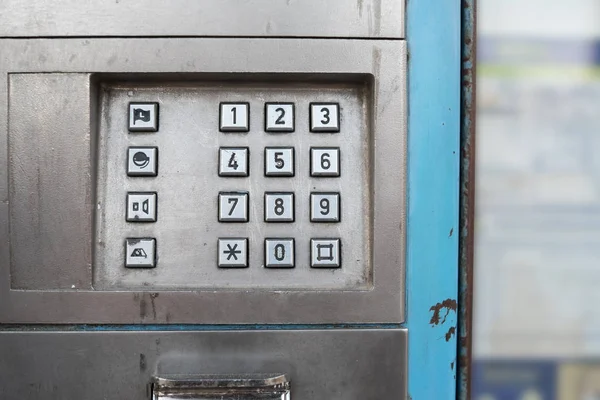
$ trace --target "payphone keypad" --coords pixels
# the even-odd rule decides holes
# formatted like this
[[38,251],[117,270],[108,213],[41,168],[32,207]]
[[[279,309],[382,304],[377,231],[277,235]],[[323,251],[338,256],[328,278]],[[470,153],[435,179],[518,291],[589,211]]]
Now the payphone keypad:
[[[125,170],[117,177],[113,162],[107,161],[105,187],[99,187],[100,194],[118,193],[109,176],[113,174],[126,191],[125,226],[113,221],[113,199],[105,199],[108,205],[100,221],[100,234],[107,242],[116,243],[114,234],[120,233],[125,244],[120,269],[115,266],[117,252],[112,249],[97,274],[96,280],[107,287],[165,286],[170,287],[223,287],[358,288],[367,283],[369,205],[368,184],[369,141],[363,94],[353,88],[329,88],[323,93],[316,89],[302,90],[287,96],[280,91],[241,94],[223,93],[203,99],[205,104],[194,110],[195,103],[203,93],[188,89],[143,88],[133,91],[116,87],[113,95],[106,96],[103,105],[111,117],[127,102],[121,113],[127,116],[128,129],[123,131],[114,126],[114,119],[109,117],[102,133],[128,145],[122,150],[127,158]],[[218,270],[296,270],[298,277],[255,273],[228,280]],[[101,143],[108,156],[117,152],[116,143],[106,137]],[[208,119],[214,121],[211,127],[204,121]],[[319,270],[333,273],[324,276]]]

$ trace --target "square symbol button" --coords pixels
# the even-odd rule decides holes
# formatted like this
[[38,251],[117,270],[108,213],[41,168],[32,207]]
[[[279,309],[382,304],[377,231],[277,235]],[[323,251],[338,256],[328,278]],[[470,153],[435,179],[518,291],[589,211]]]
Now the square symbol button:
[[340,193],[320,193],[311,193],[310,198],[310,216],[311,222],[340,222]]
[[294,103],[265,103],[265,131],[270,132],[280,132],[285,133],[294,131]]
[[218,267],[225,268],[243,268],[248,267],[248,238],[218,238]]
[[314,177],[336,177],[340,176],[340,148],[322,148],[310,147],[310,163],[311,167],[310,174]]
[[154,192],[129,192],[127,195],[127,207],[126,220],[129,222],[155,222],[157,219],[157,194]]
[[339,103],[310,103],[310,131],[317,133],[334,133],[340,131],[340,124]]
[[341,242],[339,238],[334,239],[311,239],[311,267],[316,268],[339,268],[341,265]]
[[156,265],[156,240],[153,238],[127,238],[125,248],[126,253],[125,262],[125,267],[130,268],[154,268]]
[[249,149],[246,147],[221,147],[219,150],[219,176],[232,176],[245,177],[249,175]]
[[267,238],[265,241],[265,268],[293,268],[295,265],[294,242],[294,238]]
[[129,123],[128,121],[129,131],[136,132],[154,132],[158,131],[158,103],[129,103]]
[[266,222],[294,222],[294,193],[280,192],[267,192],[265,195],[264,209]]
[[128,157],[127,176],[157,176],[158,166],[158,147],[128,147]]
[[294,176],[294,147],[267,147],[264,154],[265,160],[265,176],[285,176],[289,177]]
[[221,222],[248,222],[248,192],[219,192],[219,205],[218,220]]
[[249,132],[249,103],[221,103],[220,105],[219,128],[221,132]]

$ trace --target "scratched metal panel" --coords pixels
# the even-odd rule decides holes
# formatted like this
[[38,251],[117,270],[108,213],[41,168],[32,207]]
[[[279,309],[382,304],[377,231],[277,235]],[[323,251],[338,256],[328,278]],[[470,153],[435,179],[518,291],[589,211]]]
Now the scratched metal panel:
[[407,254],[407,326],[411,334],[409,352],[409,396],[415,400],[424,399],[450,400],[456,397],[457,340],[456,335],[457,323],[459,214],[461,75],[461,0],[446,1],[424,0],[408,2],[407,17],[410,56],[409,69],[409,174]]
[[0,4],[0,37],[71,37],[94,36],[135,36],[139,37],[158,36],[199,36],[338,37],[404,38],[404,0],[291,0],[283,1],[261,0],[244,1],[238,0],[205,0],[201,1],[187,0],[123,0],[97,2],[76,0],[3,0]]
[[374,329],[340,330],[330,330],[158,332],[0,332],[0,377],[0,392],[4,399],[111,399],[146,400],[150,398],[149,382],[157,374],[285,373],[291,381],[291,398],[295,400],[316,400],[406,399],[406,383],[407,331],[400,329]]

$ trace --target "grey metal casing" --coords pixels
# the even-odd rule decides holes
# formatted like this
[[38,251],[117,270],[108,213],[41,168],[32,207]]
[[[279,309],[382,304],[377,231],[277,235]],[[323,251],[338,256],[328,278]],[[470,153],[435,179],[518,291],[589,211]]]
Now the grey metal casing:
[[291,400],[317,400],[407,399],[407,331],[402,329],[332,329],[327,330],[158,332],[73,332],[57,331],[35,332],[0,332],[1,355],[0,360],[0,391],[4,398],[24,400],[45,398],[98,400],[111,399],[150,400],[150,384],[153,376],[177,374],[241,374],[283,372],[291,382]]
[[[404,276],[406,96],[406,44],[396,40],[361,41],[304,39],[102,39],[0,40],[0,93],[11,93],[0,98],[0,228],[0,323],[341,323],[402,322],[404,318]],[[97,79],[146,75],[159,79],[176,77],[208,80],[235,76],[253,79],[284,79],[299,77],[317,85],[323,77],[335,81],[372,79],[372,102],[370,109],[372,144],[370,149],[372,190],[370,216],[373,229],[370,244],[372,286],[366,290],[274,291],[197,290],[189,291],[97,291],[93,284],[94,229],[97,138]],[[275,48],[279,57],[269,56]]]

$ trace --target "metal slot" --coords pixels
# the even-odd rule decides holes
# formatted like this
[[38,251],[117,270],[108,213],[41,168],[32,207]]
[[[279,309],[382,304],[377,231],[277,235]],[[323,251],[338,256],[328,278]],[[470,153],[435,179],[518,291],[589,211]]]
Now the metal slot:
[[209,400],[255,400],[259,399],[270,400],[290,400],[290,383],[284,374],[236,374],[234,375],[170,375],[155,377],[152,384],[152,400],[171,399],[169,400],[186,399]]

